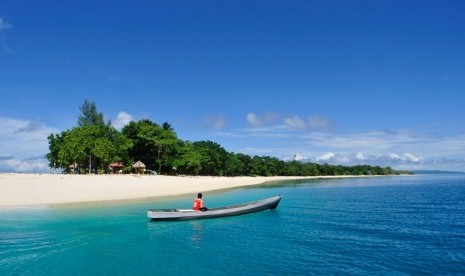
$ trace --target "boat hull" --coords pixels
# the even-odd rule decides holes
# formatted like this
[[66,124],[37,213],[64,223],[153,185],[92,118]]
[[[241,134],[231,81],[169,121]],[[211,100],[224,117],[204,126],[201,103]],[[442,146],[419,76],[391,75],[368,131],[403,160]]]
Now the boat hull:
[[152,221],[162,221],[185,220],[202,219],[223,217],[240,215],[262,211],[270,209],[276,209],[281,199],[281,196],[276,196],[270,198],[242,204],[217,208],[208,209],[208,211],[182,210],[180,209],[168,209],[156,210],[158,209],[149,210],[147,213],[148,218]]

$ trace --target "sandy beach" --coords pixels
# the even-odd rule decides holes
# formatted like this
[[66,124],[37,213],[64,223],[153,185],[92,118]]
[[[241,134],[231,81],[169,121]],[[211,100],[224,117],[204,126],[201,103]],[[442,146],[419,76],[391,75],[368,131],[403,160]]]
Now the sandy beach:
[[0,173],[0,207],[36,205],[43,205],[86,202],[145,198],[180,195],[217,190],[261,184],[271,181],[277,181],[303,179],[330,178],[341,178],[341,176],[295,177],[278,176],[274,177],[224,177],[190,176],[138,175],[80,175],[58,174],[26,174]]
[[[275,181],[318,178],[316,177],[211,177],[177,176],[115,175],[75,175],[53,174],[24,174],[2,173],[0,177],[0,207],[38,205],[43,205],[118,200],[169,196],[210,191],[245,186],[261,184],[270,181]],[[331,178],[329,177],[317,177],[321,178]]]

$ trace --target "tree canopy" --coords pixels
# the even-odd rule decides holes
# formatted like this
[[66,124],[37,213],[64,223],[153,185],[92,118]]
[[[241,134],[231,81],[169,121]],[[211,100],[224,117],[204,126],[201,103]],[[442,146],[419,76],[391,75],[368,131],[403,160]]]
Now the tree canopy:
[[174,175],[178,174],[191,175],[230,176],[299,176],[340,175],[388,175],[408,172],[396,171],[389,167],[363,165],[351,166],[341,166],[293,161],[284,161],[270,156],[250,156],[245,154],[228,152],[220,145],[212,141],[190,141],[179,139],[173,127],[167,121],[160,125],[148,119],[130,122],[119,131],[112,127],[110,121],[105,125],[103,114],[98,112],[95,103],[86,100],[80,108],[81,114],[78,118],[78,125],[72,129],[48,136],[49,151],[46,155],[50,168],[60,168],[65,172],[76,171],[80,173],[111,173],[110,164],[117,161],[124,164],[123,172],[132,172],[132,166],[137,160],[144,163],[148,172],[156,172],[160,174]]
[[97,112],[97,108],[95,103],[91,102],[86,99],[83,105],[79,107],[80,110],[82,114],[78,118],[78,126],[95,125],[99,126],[103,126],[105,124],[104,122],[104,118],[103,113],[101,113]]

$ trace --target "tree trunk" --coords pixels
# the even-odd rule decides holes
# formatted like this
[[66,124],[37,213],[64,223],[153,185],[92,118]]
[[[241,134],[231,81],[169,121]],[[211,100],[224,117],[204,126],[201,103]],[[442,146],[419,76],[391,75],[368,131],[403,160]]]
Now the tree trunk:
[[89,172],[88,172],[90,175],[91,171],[91,155],[89,155]]
[[161,152],[161,147],[159,147],[158,152],[158,159],[157,157],[158,163],[158,172],[157,172],[160,176],[161,174],[161,162],[160,158]]

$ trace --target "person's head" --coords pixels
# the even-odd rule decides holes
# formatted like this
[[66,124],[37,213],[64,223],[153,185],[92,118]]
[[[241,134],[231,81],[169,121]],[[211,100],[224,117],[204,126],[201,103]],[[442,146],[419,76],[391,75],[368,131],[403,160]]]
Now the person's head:
[[201,198],[200,199],[202,198],[202,193],[198,193],[197,198]]

